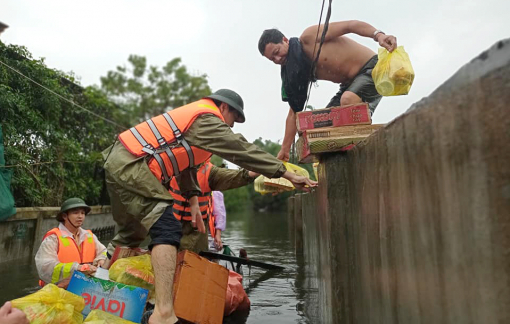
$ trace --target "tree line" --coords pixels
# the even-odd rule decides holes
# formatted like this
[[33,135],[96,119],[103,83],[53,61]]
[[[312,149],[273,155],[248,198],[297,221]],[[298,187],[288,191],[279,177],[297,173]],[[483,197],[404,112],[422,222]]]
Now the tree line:
[[[199,99],[211,93],[206,74],[192,76],[179,58],[175,58],[162,67],[148,65],[146,57],[131,54],[126,65],[118,66],[101,78],[101,85],[82,87],[73,73],[67,73],[47,67],[43,59],[34,59],[29,51],[22,46],[0,44],[0,79],[0,122],[3,129],[6,165],[12,172],[11,190],[17,207],[40,206],[58,206],[67,198],[73,196],[82,197],[89,205],[108,204],[108,198],[104,187],[101,152],[114,142],[117,134],[130,126],[171,109]],[[284,205],[287,194],[275,196],[262,196],[254,192],[253,185],[225,192],[227,209],[232,210],[244,206],[259,209],[277,209]],[[278,143],[257,139],[254,143],[275,156],[280,147]],[[222,164],[221,159],[215,157],[216,164]],[[24,76],[3,65],[5,64],[18,71]],[[98,118],[95,114],[105,119]]]

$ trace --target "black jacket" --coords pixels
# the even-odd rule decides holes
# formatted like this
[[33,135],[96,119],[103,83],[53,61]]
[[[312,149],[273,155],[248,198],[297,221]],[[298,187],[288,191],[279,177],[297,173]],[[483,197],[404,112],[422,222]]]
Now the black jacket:
[[306,102],[308,89],[310,81],[314,81],[312,77],[311,66],[311,61],[305,54],[298,38],[294,37],[289,39],[289,47],[286,64],[281,66],[282,92],[282,100],[288,102],[291,108],[296,112],[302,111]]

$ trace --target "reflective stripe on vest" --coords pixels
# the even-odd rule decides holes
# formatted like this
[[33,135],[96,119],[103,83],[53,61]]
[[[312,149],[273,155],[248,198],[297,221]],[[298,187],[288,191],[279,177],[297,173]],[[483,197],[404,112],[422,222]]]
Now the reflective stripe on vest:
[[[197,180],[202,192],[198,197],[199,206],[203,219],[206,219],[210,214],[212,193],[209,184],[209,178],[211,170],[213,166],[208,160],[197,172]],[[177,182],[175,178],[171,180],[169,191],[174,198],[174,202],[172,209],[174,216],[179,220],[191,221],[190,204],[182,195]]]
[[89,230],[86,231],[87,238],[84,240],[79,248],[74,240],[68,237],[64,237],[59,228],[53,228],[44,235],[43,240],[50,235],[56,235],[58,239],[58,248],[57,255],[60,262],[55,267],[52,276],[52,283],[55,283],[64,278],[70,276],[72,266],[74,262],[80,263],[92,263],[95,258],[95,245],[92,232]]
[[119,135],[119,140],[129,152],[138,157],[149,155],[151,156],[148,162],[149,168],[154,175],[166,185],[173,177],[185,169],[200,164],[210,157],[211,153],[195,147],[190,146],[183,135],[189,128],[198,116],[205,114],[212,114],[218,117],[223,121],[225,120],[212,100],[208,99],[203,99],[178,108],[152,118],[133,127]]

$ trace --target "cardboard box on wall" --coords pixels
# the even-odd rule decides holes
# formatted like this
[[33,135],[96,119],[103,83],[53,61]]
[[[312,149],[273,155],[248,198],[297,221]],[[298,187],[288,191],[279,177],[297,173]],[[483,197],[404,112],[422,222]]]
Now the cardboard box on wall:
[[385,125],[357,125],[355,126],[350,126],[326,128],[315,129],[305,131],[299,138],[296,144],[296,148],[298,159],[300,163],[310,163],[318,161],[316,154],[330,152],[344,151],[348,150],[361,141]]
[[192,252],[185,250],[178,254],[176,271],[174,279],[174,307],[177,317],[193,323],[221,324],[223,320],[225,301],[229,272],[226,268],[210,261]]
[[296,120],[298,132],[302,132],[307,130],[328,127],[336,127],[354,125],[368,125],[372,123],[369,108],[367,102],[358,104],[320,109],[309,111],[298,112],[296,116]]
[[94,309],[99,309],[133,322],[139,323],[142,317],[148,295],[148,291],[142,288],[123,284],[111,281],[88,276],[76,270],[73,274],[68,287],[68,291],[84,298],[85,302],[85,307],[81,313],[86,316]]

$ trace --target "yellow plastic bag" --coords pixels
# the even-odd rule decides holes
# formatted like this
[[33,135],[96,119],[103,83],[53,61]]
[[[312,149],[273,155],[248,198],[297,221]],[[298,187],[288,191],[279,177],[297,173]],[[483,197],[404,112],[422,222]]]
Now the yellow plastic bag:
[[378,55],[378,61],[372,72],[372,77],[374,81],[376,89],[381,96],[391,96],[404,95],[408,94],[412,85],[415,75],[408,55],[402,46],[398,46],[392,53],[388,52],[385,48],[379,48]]
[[123,319],[114,315],[98,309],[93,309],[88,315],[83,323],[92,324],[135,324],[134,322]]
[[117,282],[129,285],[140,287],[149,290],[149,298],[154,297],[154,274],[151,262],[151,257],[148,253],[143,255],[118,259],[117,259],[113,265],[109,268],[109,278]]
[[69,292],[52,284],[47,284],[40,290],[34,293],[12,301],[12,306],[23,311],[31,324],[58,324],[62,323],[71,324],[80,324],[84,321],[81,312],[85,306],[84,298]]
[[[269,193],[273,194],[277,194],[286,191],[291,191],[295,189],[294,185],[288,180],[284,178],[279,178],[271,179],[261,175],[254,180],[254,187],[255,191],[260,193],[264,195]],[[288,162],[283,162],[287,170],[294,173],[298,175],[309,177],[309,174],[307,170],[296,165],[292,164]]]

